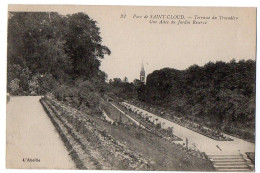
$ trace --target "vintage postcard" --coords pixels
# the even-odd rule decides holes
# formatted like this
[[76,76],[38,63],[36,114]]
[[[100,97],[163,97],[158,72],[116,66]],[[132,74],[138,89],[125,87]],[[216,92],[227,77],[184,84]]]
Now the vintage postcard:
[[65,5],[9,5],[8,15],[7,86],[7,114],[6,167],[13,169],[31,168],[36,169],[68,169],[115,170],[176,171],[200,171],[243,172],[255,170],[255,121],[256,79],[256,8],[206,7],[93,6]]

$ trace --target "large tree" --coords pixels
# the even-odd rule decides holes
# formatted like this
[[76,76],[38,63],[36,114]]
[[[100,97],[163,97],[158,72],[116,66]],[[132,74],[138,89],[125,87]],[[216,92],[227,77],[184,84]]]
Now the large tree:
[[71,58],[73,65],[73,73],[75,77],[83,76],[87,79],[96,74],[99,69],[100,63],[100,59],[104,58],[104,54],[111,54],[110,50],[105,46],[101,44],[103,39],[100,36],[100,29],[97,25],[97,22],[89,18],[89,16],[83,13],[78,13],[76,14],[68,15],[67,18],[66,29],[66,33],[64,39],[66,40],[67,46],[66,52]]
[[[106,54],[110,54],[110,50],[106,46],[102,45],[102,39],[100,36],[100,30],[97,26],[97,22],[89,18],[89,16],[83,13],[80,13],[64,16],[57,13],[35,12],[9,12],[8,33],[8,84],[10,84],[12,80],[17,79],[18,83],[23,90],[29,90],[28,85],[29,87],[28,81],[33,78],[35,80],[32,76],[35,75],[42,77],[47,75],[50,80],[50,76],[60,83],[80,78],[87,79],[95,78],[104,82],[106,79],[106,73],[99,71],[100,61],[104,56]],[[21,79],[21,71],[24,71],[27,70],[29,75],[28,75],[26,80]]]

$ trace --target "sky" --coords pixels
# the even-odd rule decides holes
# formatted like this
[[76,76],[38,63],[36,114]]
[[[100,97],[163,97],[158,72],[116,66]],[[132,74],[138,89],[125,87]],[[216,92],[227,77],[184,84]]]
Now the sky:
[[[127,77],[130,82],[139,77],[141,68],[142,60],[147,75],[156,70],[168,67],[183,70],[194,64],[201,66],[208,62],[223,61],[228,62],[233,59],[238,61],[242,59],[255,59],[256,45],[256,8],[210,8],[172,7],[142,7],[120,6],[23,6],[9,6],[9,11],[55,11],[65,15],[79,12],[83,12],[89,15],[93,20],[97,21],[100,28],[101,36],[103,39],[103,44],[107,46],[111,51],[111,55],[107,56],[102,60],[100,69],[108,74],[108,79],[115,78],[122,78]],[[165,15],[169,17],[166,21],[170,22],[174,20],[177,24],[149,24],[150,20],[160,22],[161,19],[156,19],[156,15]],[[216,16],[217,20],[211,20],[196,19],[199,22],[207,22],[207,24],[193,24],[194,16],[205,17],[209,17]],[[177,25],[179,19],[172,19],[177,16],[183,21],[187,20],[192,24]],[[227,17],[234,16],[238,20],[219,20],[220,16]],[[136,16],[142,16],[142,18],[136,18]],[[144,18],[147,14],[148,18]],[[122,16],[126,18],[119,18]]]

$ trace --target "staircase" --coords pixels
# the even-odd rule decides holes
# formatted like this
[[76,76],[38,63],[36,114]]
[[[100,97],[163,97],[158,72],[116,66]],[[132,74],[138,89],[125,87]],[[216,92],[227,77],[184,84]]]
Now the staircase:
[[216,170],[216,171],[227,172],[244,172],[253,171],[252,166],[254,165],[250,165],[251,163],[252,162],[247,160],[249,159],[244,159],[243,155],[208,155],[208,157],[212,162]]

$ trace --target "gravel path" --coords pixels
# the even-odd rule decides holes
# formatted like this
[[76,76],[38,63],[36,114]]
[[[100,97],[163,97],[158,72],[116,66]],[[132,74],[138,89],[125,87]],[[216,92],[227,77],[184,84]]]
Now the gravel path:
[[137,107],[124,102],[124,103],[149,115],[152,119],[153,120],[157,119],[157,121],[163,123],[163,128],[173,127],[174,134],[179,137],[183,139],[184,143],[186,140],[186,138],[188,138],[189,144],[190,147],[193,143],[196,144],[196,148],[203,152],[207,154],[218,154],[222,155],[227,154],[235,154],[249,152],[254,152],[255,150],[255,144],[246,141],[232,136],[229,136],[235,141],[217,141],[205,136],[186,128],[170,121],[153,114]]
[[40,96],[21,96],[17,97],[11,97],[10,101],[7,105],[7,147],[6,164],[7,168],[32,168],[65,169],[76,169],[75,165],[68,154],[69,154],[55,129],[50,120],[44,111],[39,101]]

